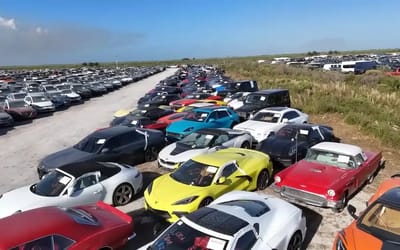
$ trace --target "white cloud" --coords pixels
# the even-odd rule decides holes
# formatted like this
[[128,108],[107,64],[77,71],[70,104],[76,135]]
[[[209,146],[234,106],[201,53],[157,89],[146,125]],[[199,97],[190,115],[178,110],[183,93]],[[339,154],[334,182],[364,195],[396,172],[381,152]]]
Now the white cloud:
[[35,33],[42,34],[47,34],[48,32],[48,30],[44,28],[40,27],[36,27],[35,31],[37,32]]
[[14,19],[6,19],[0,16],[0,27],[4,27],[8,29],[16,30],[16,26],[15,21]]

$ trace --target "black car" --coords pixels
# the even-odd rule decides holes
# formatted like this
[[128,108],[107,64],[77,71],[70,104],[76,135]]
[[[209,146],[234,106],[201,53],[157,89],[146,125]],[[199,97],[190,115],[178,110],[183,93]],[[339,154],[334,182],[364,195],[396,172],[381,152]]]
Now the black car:
[[11,115],[1,110],[0,111],[0,127],[5,127],[12,126],[14,124],[14,120]]
[[169,94],[167,95],[162,95],[156,96],[153,98],[149,100],[139,104],[138,107],[140,108],[155,107],[163,105],[169,105],[170,102],[181,99],[180,95],[174,94]]
[[122,124],[128,122],[124,120],[132,121],[134,117],[146,117],[153,121],[157,120],[161,117],[174,113],[174,111],[170,109],[165,109],[157,107],[149,107],[147,108],[141,109],[137,109],[130,112],[127,116],[114,118],[111,122],[109,126],[114,126]]
[[286,167],[304,158],[309,148],[316,144],[324,141],[331,142],[340,142],[340,139],[335,136],[331,127],[323,125],[309,124],[290,124],[283,127],[275,134],[272,135],[260,142],[259,150],[269,155],[272,161],[276,164]]
[[258,85],[256,81],[254,80],[242,80],[244,81],[228,82],[216,88],[214,88],[215,92],[215,94],[220,96],[227,97],[225,96],[231,95],[238,92],[254,92],[259,91]]
[[158,91],[153,91],[148,93],[147,93],[142,97],[139,99],[137,103],[138,105],[146,102],[151,100],[153,98],[160,95],[168,95],[168,92]]
[[79,94],[83,99],[87,99],[91,97],[92,97],[92,92],[88,88],[81,84],[72,84],[72,90]]
[[255,113],[264,108],[271,107],[290,107],[291,105],[289,93],[288,89],[270,89],[266,90],[263,90],[255,92],[249,94],[243,102],[243,106],[235,110],[238,114],[241,121],[247,120],[251,115]]
[[53,169],[67,164],[79,162],[91,162],[102,161],[106,162],[110,161],[119,163],[138,164],[148,161],[152,161],[156,159],[161,148],[165,145],[165,141],[163,133],[156,130],[131,128],[124,126],[116,126],[97,130],[84,138],[74,146],[67,148],[49,155],[40,161],[38,168],[38,173],[40,178]]
[[71,106],[71,102],[69,98],[63,95],[61,91],[55,91],[51,92],[45,92],[45,96],[54,104],[56,109],[64,109],[70,106]]

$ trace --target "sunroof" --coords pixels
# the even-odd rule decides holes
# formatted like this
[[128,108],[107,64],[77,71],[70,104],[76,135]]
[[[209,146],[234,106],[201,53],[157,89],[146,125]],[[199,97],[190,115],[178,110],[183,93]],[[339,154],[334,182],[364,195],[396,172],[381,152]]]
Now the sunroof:
[[220,204],[231,206],[235,206],[242,207],[250,216],[254,217],[258,217],[264,214],[269,211],[270,211],[270,208],[264,203],[260,201],[254,200],[234,200],[236,201],[231,201],[222,203]]

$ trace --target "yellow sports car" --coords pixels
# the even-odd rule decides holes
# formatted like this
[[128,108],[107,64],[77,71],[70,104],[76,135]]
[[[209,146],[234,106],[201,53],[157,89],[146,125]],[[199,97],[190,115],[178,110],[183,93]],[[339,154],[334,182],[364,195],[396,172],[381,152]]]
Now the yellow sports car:
[[164,218],[169,222],[175,222],[180,217],[196,210],[200,207],[207,205],[223,194],[233,190],[263,190],[268,186],[273,170],[269,156],[261,152],[253,150],[238,148],[229,148],[210,153],[197,156],[185,162],[173,172],[156,178],[147,188],[144,193],[145,203],[145,209],[158,215]]

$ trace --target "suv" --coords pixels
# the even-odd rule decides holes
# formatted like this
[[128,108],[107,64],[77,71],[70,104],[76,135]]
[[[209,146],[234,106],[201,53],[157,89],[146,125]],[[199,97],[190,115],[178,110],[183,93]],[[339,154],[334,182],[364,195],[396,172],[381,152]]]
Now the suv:
[[278,106],[287,107],[291,107],[290,97],[288,89],[269,89],[267,90],[263,90],[255,92],[249,94],[243,102],[243,106],[235,110],[239,116],[241,121],[247,120],[253,114],[264,108],[271,107],[280,107]]
[[242,80],[244,81],[230,82],[226,83],[220,86],[214,88],[215,90],[215,95],[226,97],[227,96],[233,94],[237,92],[254,92],[259,91],[258,85],[256,81],[254,80]]

